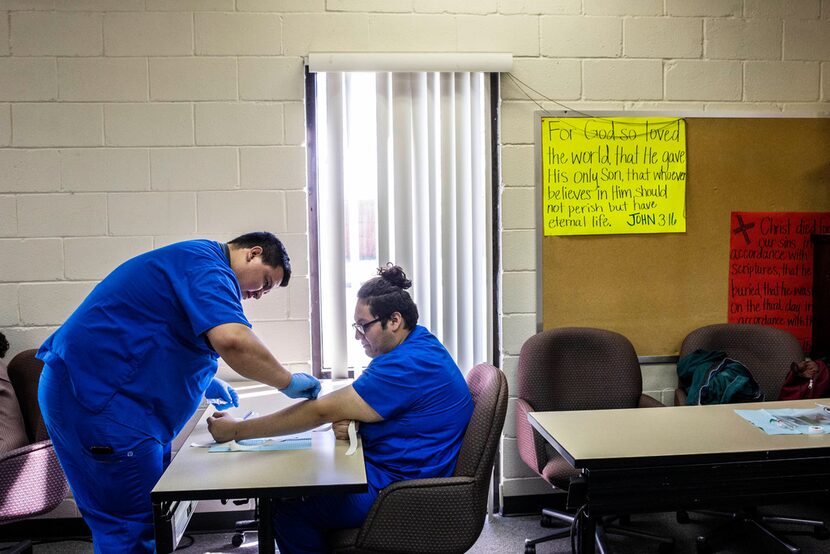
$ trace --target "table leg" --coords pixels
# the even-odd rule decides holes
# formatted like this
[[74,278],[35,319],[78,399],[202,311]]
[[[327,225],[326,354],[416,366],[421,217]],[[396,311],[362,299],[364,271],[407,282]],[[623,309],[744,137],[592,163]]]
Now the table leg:
[[162,503],[153,502],[153,515],[154,535],[156,546],[156,551],[160,554],[167,554],[171,552],[174,547],[167,544],[162,534],[163,521],[162,514]]
[[579,517],[578,528],[579,554],[595,554],[596,544],[596,519],[592,517],[587,513],[583,511]]
[[273,531],[271,500],[269,497],[261,497],[258,499],[259,505],[258,535],[258,549],[260,554],[274,554],[276,549]]

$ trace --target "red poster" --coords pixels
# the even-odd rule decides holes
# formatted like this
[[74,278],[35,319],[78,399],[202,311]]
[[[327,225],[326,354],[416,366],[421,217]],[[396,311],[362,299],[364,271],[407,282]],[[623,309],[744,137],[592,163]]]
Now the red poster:
[[731,219],[729,286],[729,322],[762,324],[787,330],[801,342],[803,350],[808,354],[811,349],[812,321],[812,282],[813,251],[810,234],[830,232],[830,213],[787,212],[769,213],[732,212]]

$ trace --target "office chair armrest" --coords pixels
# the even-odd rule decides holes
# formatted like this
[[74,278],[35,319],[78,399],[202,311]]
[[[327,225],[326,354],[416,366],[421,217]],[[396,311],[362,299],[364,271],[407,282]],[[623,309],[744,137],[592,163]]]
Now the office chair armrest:
[[[428,552],[425,545],[432,545],[436,553],[466,551],[474,543],[483,527],[486,511],[486,494],[480,494],[482,485],[472,477],[449,477],[401,481],[393,483],[382,490],[375,501],[357,538],[356,545],[360,549],[382,552],[388,550],[390,545],[411,543],[414,538],[420,552]],[[478,525],[469,525],[470,517],[479,519]],[[422,537],[423,529],[430,529],[430,537]]]
[[638,407],[641,408],[666,407],[663,403],[646,394],[641,394]]
[[51,440],[46,440],[25,445],[10,451],[0,454],[0,464],[13,463],[13,460],[17,459],[24,458],[30,455],[34,455],[39,451],[52,448],[52,444]]
[[24,446],[0,455],[0,489],[5,491],[0,500],[0,523],[5,523],[46,513],[55,508],[67,495],[68,485],[55,453],[51,440],[47,440]]
[[521,459],[532,469],[541,475],[544,467],[548,460],[548,456],[545,447],[545,441],[541,436],[532,426],[526,417],[528,413],[535,411],[533,407],[525,399],[516,398],[516,431],[517,445]]

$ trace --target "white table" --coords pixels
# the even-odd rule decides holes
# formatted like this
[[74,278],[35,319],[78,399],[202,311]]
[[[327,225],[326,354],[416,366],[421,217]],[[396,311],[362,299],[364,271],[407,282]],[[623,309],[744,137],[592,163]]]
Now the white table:
[[573,510],[584,506],[585,519],[580,528],[580,540],[585,552],[594,553],[594,531],[597,518],[602,515],[694,509],[739,503],[775,503],[802,499],[808,496],[830,491],[830,435],[767,435],[734,412],[738,409],[815,408],[816,400],[704,406],[686,406],[640,409],[533,412],[527,415],[530,423],[572,466],[582,471],[582,480],[571,484],[567,506]]
[[[352,456],[347,456],[348,441],[336,441],[331,430],[313,432],[311,449],[277,451],[210,453],[207,448],[190,447],[192,443],[203,444],[211,442],[212,438],[207,429],[206,418],[215,411],[208,407],[150,494],[153,502],[158,552],[168,552],[175,548],[164,529],[170,527],[170,519],[176,517],[175,508],[183,506],[192,511],[192,505],[180,502],[194,500],[259,498],[260,514],[258,541],[260,553],[273,553],[275,549],[271,526],[270,499],[302,495],[334,493],[365,492],[367,488],[363,451],[360,445]],[[240,395],[240,406],[231,412],[239,418],[251,409],[263,415],[295,403],[271,387],[256,384],[235,388]]]

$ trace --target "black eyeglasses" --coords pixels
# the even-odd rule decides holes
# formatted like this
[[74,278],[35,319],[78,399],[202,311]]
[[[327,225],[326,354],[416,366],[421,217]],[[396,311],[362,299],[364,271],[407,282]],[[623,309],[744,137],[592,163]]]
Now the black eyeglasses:
[[358,323],[353,323],[352,326],[360,335],[365,335],[367,328],[371,325],[381,320],[383,318],[378,318],[362,324]]

